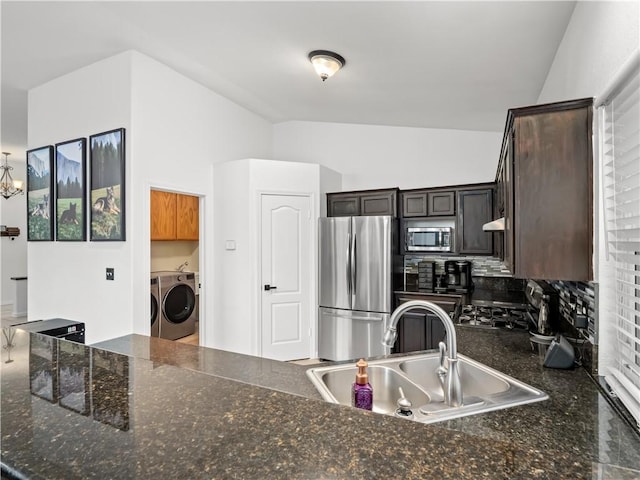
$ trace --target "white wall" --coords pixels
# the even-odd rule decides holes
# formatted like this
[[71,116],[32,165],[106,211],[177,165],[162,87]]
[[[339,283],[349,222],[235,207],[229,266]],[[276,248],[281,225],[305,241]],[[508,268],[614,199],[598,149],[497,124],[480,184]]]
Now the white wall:
[[[10,277],[23,276],[27,275],[27,256],[26,193],[8,199],[0,198],[0,225],[20,228],[20,235],[12,240],[8,237],[0,237],[0,305],[10,304],[14,302],[15,282]],[[9,157],[9,166],[13,167],[11,174],[14,180],[22,180],[26,189],[26,165],[23,153],[13,154]],[[17,158],[23,157],[21,161],[11,160]]]
[[271,152],[271,124],[263,119],[154,60],[134,52],[132,107],[132,153],[138,161],[132,172],[132,179],[136,186],[130,204],[138,206],[133,212],[137,219],[132,231],[132,240],[137,259],[132,266],[134,297],[133,313],[135,333],[149,334],[149,319],[150,226],[150,189],[153,187],[201,196],[200,211],[200,282],[202,286],[200,297],[204,304],[200,312],[201,345],[210,346],[215,334],[207,328],[213,320],[214,292],[208,274],[213,271],[215,259],[209,247],[213,244],[213,164],[250,156],[269,156]]
[[577,3],[565,33],[538,99],[538,104],[587,97],[595,97],[601,94],[617,72],[634,51],[640,48],[640,1],[620,1],[590,2],[582,1]]
[[[29,304],[29,319],[62,317],[85,321],[87,325],[87,344],[126,334],[149,332],[149,290],[150,250],[149,191],[152,186],[201,196],[201,242],[213,241],[212,163],[248,156],[268,156],[271,152],[271,124],[148,57],[135,52],[125,52],[54,80],[29,92],[29,147],[33,148],[120,127],[126,128],[127,200],[127,242],[33,242],[28,246]],[[205,272],[213,270],[213,258],[204,254],[207,248],[200,248],[200,268],[206,303],[214,300],[206,286]],[[105,281],[105,267],[115,267],[115,282]],[[201,311],[201,330],[210,319]]]
[[[250,224],[250,188],[249,184],[250,168],[249,160],[239,160],[214,165],[214,187],[213,218],[216,224],[212,254],[216,259],[213,271],[213,288],[215,295],[213,302],[213,328],[207,330],[205,342],[212,347],[249,354],[253,353],[252,319],[254,310],[252,306],[250,286],[254,259],[250,242],[251,229]],[[225,247],[227,241],[233,242],[233,247]]]
[[[260,322],[261,288],[259,256],[260,212],[259,203],[261,193],[310,194],[312,202],[312,215],[315,220],[320,216],[324,199],[321,190],[339,188],[340,180],[339,175],[315,164],[252,159],[217,164],[214,168],[215,190],[215,206],[214,215],[216,227],[213,253],[216,257],[214,292],[215,296],[214,335],[210,340],[214,347],[254,355],[260,355]],[[310,272],[312,297],[310,302],[313,331],[310,348],[310,357],[315,355],[316,337],[317,273],[317,222],[313,220],[311,234],[314,262]],[[226,247],[226,241],[235,241],[235,249],[229,251]],[[320,184],[327,181],[328,186]]]
[[[133,301],[131,267],[133,260],[133,242],[29,242],[28,247],[28,320],[57,317],[87,322],[87,343],[132,332],[132,306]],[[126,129],[126,175],[129,180],[132,165],[136,159],[131,157],[131,69],[132,55],[124,53],[68,74],[29,91],[28,114],[28,148],[35,148],[122,127]],[[127,236],[131,234],[136,217],[131,199],[132,183],[127,181],[126,189],[128,206],[126,221]],[[105,267],[115,267],[115,281],[105,281]]]
[[298,161],[321,164],[342,174],[343,190],[396,187],[403,189],[494,181],[503,132],[487,132],[347,124],[293,121],[274,125],[274,157],[283,160]]

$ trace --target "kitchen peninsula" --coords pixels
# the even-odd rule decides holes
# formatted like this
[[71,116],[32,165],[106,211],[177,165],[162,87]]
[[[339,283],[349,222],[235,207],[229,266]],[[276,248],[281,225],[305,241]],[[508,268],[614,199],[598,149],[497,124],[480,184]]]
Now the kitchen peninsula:
[[[495,479],[572,478],[632,479],[640,476],[640,439],[606,402],[583,369],[564,371],[544,369],[528,347],[528,336],[522,332],[471,329],[458,326],[458,351],[549,393],[549,401],[428,425],[324,403],[305,375],[306,367],[136,335],[117,338],[92,347],[51,339],[48,352],[43,337],[17,330],[10,349],[3,349],[1,366],[2,472],[14,472],[18,478],[269,478],[304,479],[316,478]],[[51,388],[34,389],[34,374],[50,375]],[[80,395],[62,397],[69,384],[80,380]]]

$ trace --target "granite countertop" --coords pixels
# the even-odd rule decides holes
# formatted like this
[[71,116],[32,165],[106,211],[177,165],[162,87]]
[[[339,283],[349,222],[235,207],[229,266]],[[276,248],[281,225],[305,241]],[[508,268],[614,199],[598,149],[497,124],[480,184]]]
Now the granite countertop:
[[614,412],[582,369],[562,371],[544,369],[529,348],[527,336],[521,332],[485,330],[458,327],[459,351],[549,393],[549,401],[428,425],[321,402],[305,376],[306,367],[133,335],[90,347],[16,330],[12,349],[2,349],[1,387],[2,464],[31,478],[251,478],[322,479],[423,478],[490,479],[573,478],[631,479],[640,477],[640,439]]

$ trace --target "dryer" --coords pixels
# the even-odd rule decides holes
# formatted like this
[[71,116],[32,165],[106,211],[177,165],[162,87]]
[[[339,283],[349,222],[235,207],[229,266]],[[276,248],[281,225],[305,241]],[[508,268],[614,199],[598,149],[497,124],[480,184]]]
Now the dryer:
[[159,334],[160,338],[174,340],[195,333],[196,313],[196,286],[194,273],[170,272],[151,272],[158,277],[160,303]]
[[159,337],[160,315],[160,301],[159,280],[157,276],[152,276],[150,280],[151,298],[150,310],[151,318],[150,317],[151,326],[150,335],[154,337]]

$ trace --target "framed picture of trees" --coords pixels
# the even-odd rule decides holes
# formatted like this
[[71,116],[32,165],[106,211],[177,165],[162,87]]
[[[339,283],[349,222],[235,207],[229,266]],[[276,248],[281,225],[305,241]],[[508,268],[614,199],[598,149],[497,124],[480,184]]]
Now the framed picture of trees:
[[53,146],[46,146],[27,151],[27,213],[28,217],[27,222],[28,232],[27,241],[53,241],[53,234],[53,155]]
[[56,239],[60,241],[86,241],[86,138],[81,138],[56,144]]
[[89,143],[90,147],[90,176],[91,180],[90,191],[91,217],[90,234],[90,241],[125,241],[125,129],[121,128],[90,136]]

